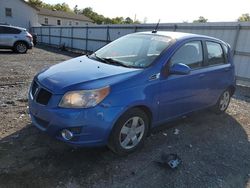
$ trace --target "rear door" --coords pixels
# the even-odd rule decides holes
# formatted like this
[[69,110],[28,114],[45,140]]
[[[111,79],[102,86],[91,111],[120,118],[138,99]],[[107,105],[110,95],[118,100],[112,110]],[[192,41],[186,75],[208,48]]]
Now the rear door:
[[221,43],[217,41],[207,40],[205,42],[204,40],[205,54],[205,59],[203,71],[204,71],[204,77],[203,79],[206,86],[206,91],[207,101],[206,99],[207,106],[209,106],[216,103],[219,97],[224,90],[232,83],[231,78],[231,72],[233,67],[231,65],[228,61],[227,54],[228,47]]
[[194,40],[196,41],[191,41],[184,44],[176,51],[168,63],[170,67],[175,64],[180,63],[186,64],[191,68],[191,72],[186,75],[179,75],[173,74],[161,80],[160,86],[159,109],[159,120],[162,121],[176,117],[181,115],[195,110],[204,107],[204,100],[205,96],[203,96],[205,85],[204,87],[203,78],[204,74],[203,73],[202,66],[204,58],[203,52],[202,41],[198,40]]

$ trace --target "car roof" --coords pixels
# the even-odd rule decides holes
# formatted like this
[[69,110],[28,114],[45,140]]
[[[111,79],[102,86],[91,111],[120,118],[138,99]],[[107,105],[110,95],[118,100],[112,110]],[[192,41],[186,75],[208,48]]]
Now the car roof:
[[1,27],[6,27],[13,28],[21,30],[26,30],[26,28],[19,27],[15,26],[8,25],[0,24]]
[[164,31],[157,31],[156,33],[152,33],[152,31],[149,31],[145,32],[139,32],[135,34],[146,34],[151,35],[164,36],[169,37],[176,40],[179,40],[191,38],[203,38],[215,40],[223,42],[219,39],[204,35],[195,34],[189,33],[180,32]]

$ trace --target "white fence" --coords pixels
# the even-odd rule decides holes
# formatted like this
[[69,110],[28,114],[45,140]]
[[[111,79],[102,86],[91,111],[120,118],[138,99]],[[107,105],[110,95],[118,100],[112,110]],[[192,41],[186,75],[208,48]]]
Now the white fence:
[[[148,31],[152,31],[156,25],[153,24],[140,24],[136,25],[94,25],[83,27],[32,27],[33,32],[37,33],[39,42],[47,44],[56,46],[65,45],[66,48],[81,50],[87,52],[95,51],[106,44],[124,35],[135,32]],[[160,24],[158,30],[161,31],[173,31],[193,33],[206,35],[218,38],[230,44],[232,48],[234,55],[234,60],[236,68],[236,74],[238,79],[243,80],[250,81],[250,22],[222,22],[218,23],[189,23],[167,24]]]

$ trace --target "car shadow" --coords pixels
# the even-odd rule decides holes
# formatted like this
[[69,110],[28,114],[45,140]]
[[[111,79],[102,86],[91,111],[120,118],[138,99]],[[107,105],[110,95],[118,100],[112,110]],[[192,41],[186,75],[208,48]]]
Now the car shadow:
[[0,55],[3,54],[3,55],[5,54],[9,55],[8,54],[14,55],[12,54],[16,55],[18,53],[16,53],[11,50],[6,50],[0,49]]
[[[144,147],[137,152],[125,157],[120,157],[114,154],[105,147],[97,148],[73,148],[51,138],[38,130],[33,125],[29,124],[23,129],[12,134],[4,138],[0,141],[0,184],[9,187],[81,187],[181,187],[245,187],[249,178],[250,168],[250,150],[248,136],[242,125],[233,117],[228,114],[216,115],[207,111],[202,111],[185,118],[169,123],[163,125],[152,133],[147,139]],[[162,152],[178,154],[182,160],[182,164],[178,169],[174,170],[158,166],[153,162],[158,160]]]

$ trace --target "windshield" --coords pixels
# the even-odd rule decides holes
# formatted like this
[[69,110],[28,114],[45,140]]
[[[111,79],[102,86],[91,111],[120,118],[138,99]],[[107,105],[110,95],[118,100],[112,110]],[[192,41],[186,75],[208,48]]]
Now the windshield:
[[165,36],[142,34],[136,34],[134,35],[129,35],[122,37],[107,45],[102,48],[94,53],[90,57],[103,62],[117,65],[121,66],[137,68],[144,68],[150,65],[161,53],[165,49],[170,45],[171,38]]

